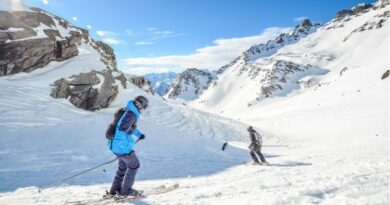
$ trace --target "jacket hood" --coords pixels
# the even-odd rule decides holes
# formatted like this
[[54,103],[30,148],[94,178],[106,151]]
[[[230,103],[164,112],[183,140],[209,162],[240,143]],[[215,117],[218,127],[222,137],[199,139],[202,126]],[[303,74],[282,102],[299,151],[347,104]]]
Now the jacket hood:
[[131,111],[136,114],[137,118],[139,118],[140,113],[137,108],[136,109],[135,102],[132,100],[130,100],[127,105],[127,110]]

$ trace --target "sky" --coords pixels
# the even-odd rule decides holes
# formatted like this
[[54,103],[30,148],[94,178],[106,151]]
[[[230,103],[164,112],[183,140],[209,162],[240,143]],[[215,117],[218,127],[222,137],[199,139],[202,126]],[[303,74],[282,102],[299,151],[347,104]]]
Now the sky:
[[111,0],[22,0],[28,5],[41,8],[66,19],[79,27],[88,29],[93,38],[108,43],[114,50],[117,57],[118,67],[122,71],[140,75],[155,72],[165,72],[170,71],[179,72],[186,68],[194,67],[202,69],[217,69],[233,60],[249,47],[274,38],[282,32],[286,32],[307,17],[315,23],[325,23],[334,17],[338,11],[352,7],[360,3],[373,3],[373,0],[269,0]]

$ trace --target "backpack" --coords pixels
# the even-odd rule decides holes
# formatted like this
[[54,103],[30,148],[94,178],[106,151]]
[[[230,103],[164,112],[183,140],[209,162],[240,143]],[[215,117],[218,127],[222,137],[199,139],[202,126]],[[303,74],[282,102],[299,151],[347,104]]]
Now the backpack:
[[116,125],[120,119],[126,111],[126,109],[125,108],[122,108],[118,109],[116,113],[114,115],[114,119],[108,126],[106,132],[106,137],[108,140],[112,140],[114,137],[116,129],[115,130]]

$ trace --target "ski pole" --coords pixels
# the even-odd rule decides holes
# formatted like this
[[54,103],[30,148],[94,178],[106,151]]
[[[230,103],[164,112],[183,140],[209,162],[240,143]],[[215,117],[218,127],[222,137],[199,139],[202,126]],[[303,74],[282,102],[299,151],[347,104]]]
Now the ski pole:
[[64,183],[64,182],[76,177],[83,174],[98,168],[107,164],[109,164],[124,156],[125,156],[127,155],[122,155],[120,156],[119,156],[114,159],[99,165],[92,168],[88,169],[84,171],[69,177],[65,179],[64,179],[57,184],[60,184]]
[[[127,156],[125,155],[120,155],[122,156],[117,156],[116,158],[101,164],[86,170],[71,176],[62,180],[58,182],[53,184],[46,187],[44,188],[55,187],[62,184],[63,183],[71,179],[83,174],[91,171],[103,166],[111,163],[124,156]],[[138,139],[135,143],[135,144],[139,142],[140,140]],[[40,193],[42,189],[39,189],[39,191]]]

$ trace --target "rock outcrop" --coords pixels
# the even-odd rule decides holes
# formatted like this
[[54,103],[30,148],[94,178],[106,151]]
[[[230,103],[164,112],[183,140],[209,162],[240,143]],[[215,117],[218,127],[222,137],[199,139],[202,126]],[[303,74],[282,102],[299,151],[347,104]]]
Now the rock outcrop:
[[299,82],[299,80],[307,76],[320,75],[326,74],[328,71],[324,69],[317,68],[310,65],[302,65],[294,63],[289,61],[278,60],[268,69],[264,69],[260,75],[262,75],[260,82],[261,86],[258,100],[259,100],[273,96],[284,96],[291,92],[292,90],[296,88],[298,84],[304,84],[304,88],[310,83],[310,79],[303,82]]
[[[115,98],[118,93],[118,86],[115,84],[113,75],[111,70],[106,69],[102,71],[95,71],[93,70],[87,73],[82,73],[69,77],[69,79],[62,78],[54,82],[52,91],[51,96],[55,98],[62,98],[69,99],[70,102],[77,107],[88,110],[93,111],[108,107],[109,105]],[[100,81],[104,78],[103,82]]]
[[356,15],[363,12],[368,11],[366,10],[374,6],[372,4],[368,4],[362,3],[364,4],[360,4],[350,9],[347,9],[339,11],[336,15],[336,19],[343,18],[349,15]]
[[78,46],[85,42],[89,42],[88,32],[87,30],[75,27],[71,25],[65,20],[36,8],[30,8],[30,11],[16,11],[12,12],[4,11],[0,11],[0,76],[8,75],[20,72],[28,72],[44,66],[53,61],[62,61],[78,55]]
[[129,75],[128,76],[128,80],[133,84],[139,88],[153,95],[154,95],[154,91],[151,86],[151,82],[143,76]]

